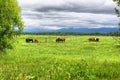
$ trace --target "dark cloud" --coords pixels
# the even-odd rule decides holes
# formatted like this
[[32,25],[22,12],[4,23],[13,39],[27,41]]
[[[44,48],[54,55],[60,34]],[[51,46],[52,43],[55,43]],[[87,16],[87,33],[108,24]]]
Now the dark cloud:
[[50,6],[52,5],[42,6],[39,7],[39,6],[33,9],[37,10],[35,11],[44,12],[48,12],[55,11],[58,12],[58,11],[62,12],[60,11],[65,12],[71,12],[86,13],[95,13],[99,14],[97,13],[102,14],[114,14],[114,6],[110,5],[104,5],[106,4],[100,5],[89,4],[87,5],[88,4],[84,5],[81,3],[76,3],[78,2],[74,3],[71,3],[67,2],[69,3],[59,5],[59,6],[54,5]]

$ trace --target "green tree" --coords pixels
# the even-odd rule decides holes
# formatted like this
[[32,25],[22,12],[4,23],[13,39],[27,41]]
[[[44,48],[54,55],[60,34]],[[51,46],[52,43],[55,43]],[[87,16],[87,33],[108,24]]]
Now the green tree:
[[5,52],[6,49],[11,48],[9,49],[13,48],[13,45],[12,45],[14,41],[14,37],[20,33],[22,31],[23,27],[23,22],[21,21],[20,10],[20,6],[19,8],[18,4],[16,0],[0,0],[0,53]]

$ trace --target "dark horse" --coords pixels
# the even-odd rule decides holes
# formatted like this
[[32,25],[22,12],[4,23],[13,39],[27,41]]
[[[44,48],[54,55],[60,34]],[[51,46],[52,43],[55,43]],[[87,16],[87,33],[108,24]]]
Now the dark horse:
[[56,42],[65,42],[65,38],[58,38],[57,37]]
[[31,38],[26,38],[26,41],[27,43],[32,42],[32,44],[34,40]]

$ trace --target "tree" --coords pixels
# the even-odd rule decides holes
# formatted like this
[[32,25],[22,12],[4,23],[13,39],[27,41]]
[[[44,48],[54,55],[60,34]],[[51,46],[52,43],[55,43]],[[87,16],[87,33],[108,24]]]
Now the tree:
[[[114,38],[119,44],[120,47],[120,22],[118,23],[119,27],[118,31],[114,33],[115,38],[114,36]],[[115,12],[117,15],[120,20],[120,12],[118,8],[120,7],[120,0],[113,0],[117,5],[117,7],[115,7]]]
[[23,22],[21,20],[20,11],[20,7],[18,5],[16,0],[0,0],[0,53],[5,52],[6,49],[11,48],[9,49],[13,48],[13,45],[12,45],[14,41],[14,37],[17,35],[22,31],[23,27]]

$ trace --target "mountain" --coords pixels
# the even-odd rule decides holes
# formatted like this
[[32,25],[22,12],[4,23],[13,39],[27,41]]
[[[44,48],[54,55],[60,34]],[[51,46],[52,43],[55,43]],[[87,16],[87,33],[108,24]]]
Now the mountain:
[[118,28],[64,28],[56,30],[51,30],[38,28],[32,28],[30,29],[24,29],[24,32],[82,32],[87,33],[100,32],[113,32],[118,31]]
[[53,32],[53,30],[49,30],[40,28],[32,28],[28,29],[26,28],[25,27],[24,32]]
[[84,33],[88,32],[87,33],[100,32],[113,32],[118,31],[118,28],[63,28],[56,31],[59,32],[86,32]]

